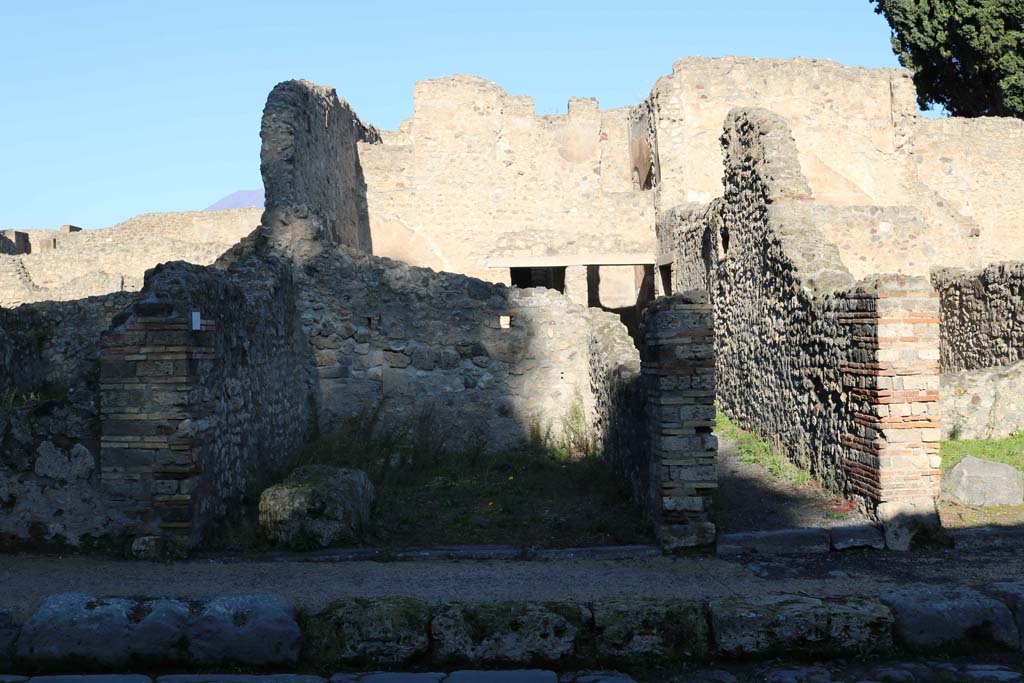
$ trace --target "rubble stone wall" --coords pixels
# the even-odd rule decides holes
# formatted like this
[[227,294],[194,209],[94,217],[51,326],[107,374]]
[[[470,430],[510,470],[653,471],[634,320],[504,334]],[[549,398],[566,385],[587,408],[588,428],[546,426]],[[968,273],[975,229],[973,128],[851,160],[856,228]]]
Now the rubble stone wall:
[[[470,437],[489,451],[504,451],[524,444],[534,427],[557,436],[573,403],[588,416],[592,413],[587,347],[590,322],[588,310],[555,291],[539,288],[517,289],[454,274],[438,273],[384,258],[361,255],[341,248],[321,255],[305,268],[301,298],[302,315],[318,374],[320,430],[328,432],[371,410],[386,427],[410,427],[420,419],[431,419],[437,435],[449,448],[461,448]],[[618,323],[619,341],[630,344],[627,329]]]
[[1024,403],[1019,398],[1021,390],[1021,367],[1024,357],[1024,263],[1004,261],[978,270],[944,269],[933,271],[932,282],[940,294],[942,322],[941,331],[941,356],[943,395],[943,413],[947,435],[955,430],[961,438],[1002,438],[1024,428]]
[[707,287],[715,310],[719,407],[746,428],[755,430],[831,489],[861,496],[867,505],[913,497],[930,497],[936,490],[938,428],[934,411],[938,398],[938,302],[922,278],[874,278],[857,283],[843,264],[837,248],[815,228],[819,219],[787,124],[777,115],[762,109],[741,109],[730,112],[722,140],[726,155],[725,195],[709,205],[685,204],[663,213],[659,221],[660,262],[673,262],[673,288]]
[[687,202],[708,202],[721,193],[722,161],[717,148],[722,122],[732,107],[763,107],[783,117],[793,133],[799,162],[815,205],[817,229],[839,247],[841,262],[857,279],[881,272],[927,277],[936,266],[977,268],[1000,259],[1024,259],[1024,242],[1017,239],[1024,202],[1019,193],[1005,191],[1024,171],[1024,122],[1012,118],[926,119],[917,116],[914,90],[907,70],[854,68],[823,60],[726,58],[690,58],[677,61],[671,74],[657,81],[649,98],[634,109],[631,145],[655,172],[654,190],[659,216]]
[[941,377],[942,403],[941,412],[943,420],[944,437],[949,438],[952,434],[964,439],[1000,439],[1024,429],[1024,361],[1010,364],[955,372],[944,372]]
[[737,107],[761,107],[777,113],[788,123],[796,139],[798,157],[814,195],[822,202],[833,204],[899,204],[890,194],[896,169],[887,167],[888,157],[898,146],[901,127],[916,116],[915,92],[908,72],[896,69],[869,69],[849,67],[825,60],[800,59],[706,58],[692,57],[676,61],[671,74],[663,77],[654,85],[648,103],[654,120],[659,174],[657,192],[660,212],[686,202],[707,202],[720,195],[723,166],[718,141],[727,112]]
[[940,292],[942,316],[942,335],[941,358],[943,372],[957,372],[1011,364],[1024,359],[1024,263],[1007,262],[994,264],[980,270],[945,269],[936,270],[932,276],[933,285]]
[[265,190],[265,224],[269,222],[267,216],[287,207],[302,207],[324,220],[325,240],[367,252],[373,252],[366,206],[366,189],[357,148],[358,141],[380,142],[377,131],[361,122],[346,102],[338,98],[335,89],[295,80],[280,83],[270,93],[263,114],[261,132],[261,169]]
[[128,521],[110,508],[100,488],[98,457],[100,453],[100,428],[98,384],[99,336],[115,316],[130,303],[133,294],[117,294],[70,302],[31,304],[12,310],[0,309],[0,513],[0,546],[17,547],[30,542],[37,547],[108,545],[128,528]]
[[47,250],[32,249],[19,255],[0,256],[0,306],[14,307],[23,303],[45,301],[65,301],[123,291],[136,291],[141,288],[145,271],[165,261],[182,260],[201,265],[211,264],[225,251],[260,224],[260,209],[228,209],[230,210],[142,214],[111,227],[66,233],[55,231],[29,231],[22,233],[38,239],[41,234],[56,240],[56,248]]

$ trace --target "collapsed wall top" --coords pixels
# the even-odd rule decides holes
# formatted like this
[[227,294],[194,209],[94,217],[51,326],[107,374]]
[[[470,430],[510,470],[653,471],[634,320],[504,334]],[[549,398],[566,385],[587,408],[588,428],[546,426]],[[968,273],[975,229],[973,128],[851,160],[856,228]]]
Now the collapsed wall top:
[[271,91],[264,109],[261,127],[261,168],[265,189],[264,225],[289,225],[293,214],[309,216],[318,234],[305,236],[345,245],[369,253],[372,247],[366,204],[366,189],[356,147],[359,141],[379,142],[380,138],[375,128],[362,122],[347,103],[339,98],[335,90],[303,80],[291,80],[279,84]]

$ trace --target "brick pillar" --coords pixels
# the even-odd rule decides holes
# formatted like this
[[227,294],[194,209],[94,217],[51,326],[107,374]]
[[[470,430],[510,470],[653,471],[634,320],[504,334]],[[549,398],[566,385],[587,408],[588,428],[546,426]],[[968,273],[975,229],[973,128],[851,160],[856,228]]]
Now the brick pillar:
[[196,405],[196,389],[199,384],[199,361],[213,357],[213,323],[204,321],[199,332],[191,329],[191,318],[173,312],[169,306],[137,303],[132,318],[103,336],[100,362],[101,392],[101,478],[105,492],[132,518],[140,521],[140,533],[158,534],[190,545],[197,541],[199,531],[194,523],[195,497],[201,471],[199,452],[201,434],[197,434],[197,422],[203,417]]
[[705,292],[688,292],[656,300],[646,310],[641,348],[641,366],[646,394],[647,417],[651,451],[651,498],[648,512],[655,524],[660,543],[669,550],[714,543],[716,532],[712,517],[712,497],[717,485],[716,463],[717,439],[712,433],[714,425],[715,373],[713,314]]
[[932,500],[938,495],[940,483],[939,348],[939,298],[925,279],[884,275],[861,284],[844,300],[841,320],[848,326],[852,342],[848,362],[843,366],[844,384],[853,414],[851,432],[841,438],[846,451],[844,464],[853,492],[865,498],[874,506],[882,503]]

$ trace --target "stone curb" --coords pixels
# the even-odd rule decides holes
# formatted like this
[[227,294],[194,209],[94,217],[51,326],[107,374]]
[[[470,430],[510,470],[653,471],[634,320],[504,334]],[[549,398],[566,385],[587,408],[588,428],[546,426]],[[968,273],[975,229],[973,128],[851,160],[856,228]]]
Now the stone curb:
[[[383,561],[500,561],[621,560],[663,556],[666,552],[657,545],[604,546],[557,549],[526,548],[506,545],[470,545],[460,546],[391,550],[376,548],[334,548],[305,552],[276,552],[227,557],[199,557],[215,562],[227,564],[256,561],[321,563]],[[886,544],[882,531],[874,524],[830,527],[807,527],[776,530],[719,534],[715,550],[721,556],[755,554],[780,556],[810,554],[859,549],[885,550]],[[1024,544],[1024,530],[995,527],[982,527],[946,531],[956,547],[966,548]]]
[[[273,595],[233,596],[205,600],[101,598],[71,594],[50,596],[15,632],[13,663],[0,667],[0,673],[47,673],[144,670],[204,671],[228,664],[248,670],[286,669],[316,672],[378,668],[397,670],[509,669],[518,667],[634,670],[716,660],[742,660],[801,657],[825,659],[909,652],[1024,652],[1024,580],[982,587],[938,586],[899,588],[875,597],[820,598],[804,595],[725,596],[708,600],[619,598],[585,601],[450,603],[434,604],[406,597],[341,598],[317,614],[299,615],[285,599]],[[257,683],[247,678],[228,679],[219,675],[215,679],[162,677],[158,683]],[[40,682],[46,683],[93,683],[82,679]],[[313,679],[289,678],[287,683],[316,683]]]
[[335,548],[305,552],[280,552],[223,558],[203,558],[224,563],[250,562],[256,560],[263,560],[275,562],[323,562],[393,561],[510,560],[524,561],[597,560],[638,559],[648,557],[661,557],[664,553],[659,546],[651,545],[607,546],[555,549],[526,548],[513,546],[488,545],[484,546],[462,546],[392,550],[373,548]]
[[827,553],[831,550],[868,549],[880,550],[885,548],[885,541],[881,530],[872,525],[858,525],[852,526],[795,528],[776,530],[720,534],[717,541],[716,552],[719,556],[735,556],[749,554],[767,555],[772,556],[818,554]]
[[372,672],[335,674],[328,679],[317,675],[291,674],[246,675],[242,674],[181,674],[152,677],[145,675],[121,674],[70,675],[26,677],[0,675],[0,683],[118,683],[470,683],[637,683],[634,679],[622,673],[602,671],[584,671],[559,674],[549,670],[508,670],[460,670],[447,673],[424,673]]

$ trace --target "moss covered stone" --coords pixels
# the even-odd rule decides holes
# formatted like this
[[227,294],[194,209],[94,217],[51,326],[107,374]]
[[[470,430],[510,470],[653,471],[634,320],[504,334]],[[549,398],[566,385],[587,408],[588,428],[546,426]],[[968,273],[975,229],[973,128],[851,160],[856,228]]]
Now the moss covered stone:
[[600,601],[593,605],[596,633],[595,645],[597,660],[611,664],[657,665],[689,660],[701,660],[707,658],[710,648],[710,636],[708,623],[704,608],[700,603],[683,600],[655,600],[617,599]]
[[426,603],[411,598],[397,597],[379,598],[352,598],[335,601],[320,613],[307,618],[305,626],[305,661],[315,668],[328,668],[355,665],[378,664],[387,665],[406,664],[423,657],[429,648],[428,626],[430,618],[429,608]]
[[829,600],[793,595],[717,599],[710,602],[711,626],[717,653],[729,657],[784,655],[789,656],[844,656],[885,653],[893,648],[893,617],[891,611],[878,601],[863,599]]
[[436,663],[467,663],[475,665],[501,665],[530,666],[576,659],[588,643],[592,614],[581,604],[548,602],[505,602],[489,604],[453,604],[440,608],[431,621],[431,632],[434,639],[433,657]]

